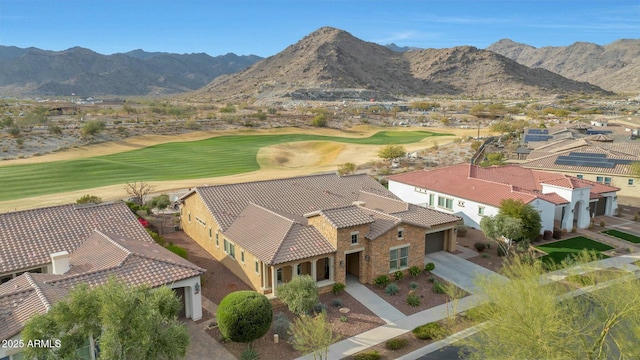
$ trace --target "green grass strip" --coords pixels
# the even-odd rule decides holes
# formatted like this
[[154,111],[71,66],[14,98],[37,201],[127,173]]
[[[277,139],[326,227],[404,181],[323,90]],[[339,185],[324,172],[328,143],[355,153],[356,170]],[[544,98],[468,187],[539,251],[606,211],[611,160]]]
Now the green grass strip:
[[569,257],[575,255],[584,250],[595,251],[600,259],[607,258],[605,254],[600,254],[600,252],[615,249],[612,247],[582,236],[537,246],[535,247],[539,250],[546,252],[548,255],[542,257],[541,260],[545,262],[554,262],[558,264],[560,263]]
[[638,236],[624,232],[618,230],[612,229],[608,230],[602,231],[602,233],[618,238],[624,240],[637,244],[640,244],[640,236]]
[[231,175],[260,170],[256,157],[258,152],[263,147],[284,143],[307,141],[328,141],[357,144],[381,145],[394,144],[408,144],[418,142],[427,137],[450,135],[423,131],[404,132],[382,131],[369,137],[363,138],[354,138],[305,134],[251,135],[236,135],[215,137],[199,141],[166,143],[116,154],[72,160],[43,163],[4,166],[0,167],[0,201],[99,187],[135,181],[161,181],[206,178]]

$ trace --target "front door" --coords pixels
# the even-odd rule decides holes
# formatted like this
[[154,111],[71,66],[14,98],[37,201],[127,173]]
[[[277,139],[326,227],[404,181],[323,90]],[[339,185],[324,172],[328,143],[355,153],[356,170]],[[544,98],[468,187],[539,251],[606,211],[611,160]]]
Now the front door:
[[358,278],[359,278],[360,262],[360,257],[361,251],[352,253],[346,255],[346,274],[349,275],[349,274]]

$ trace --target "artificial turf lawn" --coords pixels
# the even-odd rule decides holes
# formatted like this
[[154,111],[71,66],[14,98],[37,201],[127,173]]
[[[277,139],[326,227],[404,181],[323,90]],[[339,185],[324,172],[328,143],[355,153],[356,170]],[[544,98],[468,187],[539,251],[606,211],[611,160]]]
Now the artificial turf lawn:
[[115,154],[71,160],[32,164],[1,166],[0,171],[0,201],[85,189],[136,181],[165,181],[214,177],[238,174],[258,170],[259,166],[256,157],[260,148],[283,143],[306,141],[330,141],[346,143],[379,145],[415,143],[427,137],[449,135],[424,131],[401,132],[381,131],[369,137],[355,138],[303,134],[255,135],[236,135],[215,137],[199,141],[167,143]]
[[541,260],[545,262],[554,262],[558,264],[560,263],[568,257],[572,255],[577,254],[583,250],[595,251],[599,258],[607,258],[607,256],[599,252],[615,249],[612,247],[601,243],[582,236],[537,246],[535,247],[539,250],[546,252],[548,255],[542,257]]
[[640,237],[632,234],[613,229],[608,230],[602,231],[602,233],[618,238],[624,240],[637,244],[640,244]]

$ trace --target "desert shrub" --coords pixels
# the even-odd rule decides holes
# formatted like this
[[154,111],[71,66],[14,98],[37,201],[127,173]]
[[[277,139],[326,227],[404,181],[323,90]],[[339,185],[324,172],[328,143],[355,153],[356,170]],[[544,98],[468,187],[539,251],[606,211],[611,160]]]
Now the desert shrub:
[[404,275],[405,274],[401,271],[399,270],[395,272],[394,273],[394,279],[397,281],[401,281],[403,279]]
[[161,236],[157,233],[149,229],[145,229],[155,242],[162,246],[165,246],[166,242],[166,240]]
[[235,342],[249,343],[265,335],[271,326],[273,315],[272,305],[267,297],[254,291],[237,291],[229,294],[222,299],[217,309],[216,316],[218,323],[218,327],[221,333],[225,338]]
[[8,132],[12,137],[16,137],[20,135],[21,132],[21,128],[17,126],[13,126],[9,128]]
[[162,194],[152,198],[146,205],[151,208],[156,208],[160,210],[166,209],[171,203],[171,201],[168,195],[166,194]]
[[87,137],[95,135],[105,128],[105,126],[104,122],[97,120],[89,120],[83,124],[81,128],[81,132],[83,137]]
[[91,203],[98,204],[102,203],[102,198],[98,196],[88,194],[83,196],[76,200],[76,204],[86,204]]
[[282,312],[278,312],[273,319],[273,325],[272,325],[274,333],[279,335],[280,338],[284,339],[287,335],[291,324],[289,318]]
[[574,275],[566,276],[566,280],[577,284],[581,286],[591,286],[596,284],[596,280],[591,277],[578,274]]
[[599,225],[601,226],[599,227],[605,227],[606,225],[605,221],[603,220],[601,220]]
[[418,283],[414,281],[411,281],[409,284],[409,289],[412,290],[416,290],[418,287]]
[[254,348],[250,346],[249,346],[243,350],[239,358],[239,360],[257,360],[259,359],[259,355],[258,351]]
[[313,312],[316,314],[319,314],[323,312],[326,312],[327,308],[328,307],[324,304],[320,302],[316,304],[315,304],[313,308]]
[[426,266],[424,268],[425,272],[430,272],[434,270],[435,268],[435,264],[431,262],[430,262],[424,265]]
[[428,279],[428,281],[432,283],[435,282],[435,277],[433,276],[429,276]]
[[421,269],[417,266],[413,266],[409,268],[409,273],[412,277],[416,277],[421,273]]
[[413,335],[417,338],[422,340],[426,340],[433,339],[435,340],[443,338],[448,335],[448,331],[443,326],[436,322],[431,322],[433,323],[428,323],[417,327],[412,330]]
[[56,125],[50,125],[48,128],[49,132],[52,134],[57,135],[61,135],[63,131],[63,130],[60,126]]
[[336,298],[332,300],[331,305],[338,308],[342,307],[343,303],[341,299],[337,298]]
[[348,322],[348,320],[347,316],[343,315],[341,316],[340,317],[340,321],[343,322]]
[[385,289],[385,293],[389,295],[395,295],[399,292],[399,288],[397,284],[395,283],[391,283],[387,285]]
[[433,287],[432,288],[433,292],[437,293],[438,294],[444,294],[446,293],[446,289],[445,285],[438,281],[434,281]]
[[171,245],[171,244],[166,246],[167,249],[172,252],[185,259],[187,259],[187,253],[186,249],[176,245]]
[[407,296],[406,300],[407,304],[411,306],[416,307],[420,305],[420,297],[416,294],[415,293],[411,293]]
[[457,236],[460,237],[466,237],[466,236],[468,232],[468,227],[465,225],[457,225],[456,230],[457,228]]
[[475,245],[474,246],[477,251],[480,252],[484,251],[486,248],[486,243],[484,242],[477,242],[473,244]]
[[301,275],[299,276],[295,276],[287,283],[278,286],[276,292],[281,301],[288,306],[289,310],[294,313],[300,315],[308,314],[319,301],[318,289],[315,280],[308,275]]
[[404,347],[408,344],[408,340],[401,338],[395,338],[389,340],[385,342],[385,347],[390,350],[398,350]]
[[374,279],[374,284],[380,287],[385,287],[390,281],[389,277],[386,275],[380,275]]
[[353,356],[353,360],[378,360],[382,357],[381,356],[378,351],[374,350],[367,350],[369,351],[362,352]]
[[346,285],[343,283],[338,282],[333,285],[332,290],[333,294],[338,295],[345,289]]

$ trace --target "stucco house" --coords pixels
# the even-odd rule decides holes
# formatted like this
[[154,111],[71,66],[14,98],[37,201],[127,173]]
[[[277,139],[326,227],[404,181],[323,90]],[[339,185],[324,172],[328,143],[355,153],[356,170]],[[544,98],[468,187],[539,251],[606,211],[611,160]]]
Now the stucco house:
[[[54,304],[64,298],[75,285],[83,283],[93,287],[104,283],[112,276],[131,285],[145,284],[155,287],[166,285],[174,290],[184,304],[181,316],[197,320],[202,317],[202,306],[200,290],[200,277],[205,271],[154,242],[126,205],[122,203],[93,205],[65,205],[0,214],[0,315],[0,340],[18,340],[25,324],[33,315],[46,313]],[[5,347],[0,349],[0,359],[22,359],[21,349]],[[85,347],[80,349],[79,356],[85,359],[95,359],[94,345],[89,338]]]
[[423,267],[425,253],[455,249],[455,227],[459,217],[409,204],[399,199],[371,177],[364,175],[339,176],[332,173],[246,183],[196,187],[181,198],[181,226],[190,237],[256,291],[272,296],[277,296],[273,286],[289,280],[295,275],[308,274],[317,281],[317,285],[322,288],[337,282],[345,283],[347,274],[358,278],[361,283],[370,283],[377,276],[407,269],[413,265]]
[[570,230],[574,227],[585,228],[589,226],[590,220],[594,215],[613,215],[617,208],[617,194],[618,188],[611,186],[566,175],[524,168],[516,165],[500,166],[485,168],[468,164],[461,164],[428,171],[424,170],[391,176],[389,180],[389,190],[401,199],[410,203],[451,213],[462,217],[466,225],[478,228],[482,217],[497,215],[502,199],[516,199],[532,205],[540,214],[542,222],[542,230],[551,230],[555,227]]

